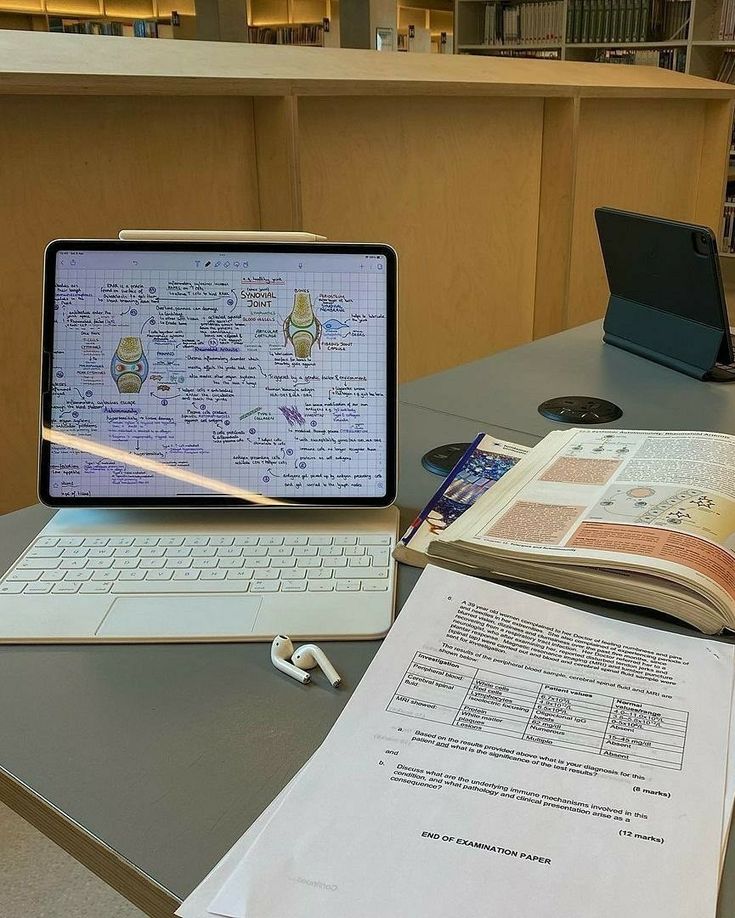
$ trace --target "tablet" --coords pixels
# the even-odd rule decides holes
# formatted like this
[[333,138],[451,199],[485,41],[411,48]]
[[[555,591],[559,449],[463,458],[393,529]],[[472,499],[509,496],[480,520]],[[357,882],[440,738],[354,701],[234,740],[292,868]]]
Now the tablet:
[[58,240],[50,243],[45,254],[39,496],[48,506],[388,506],[396,495],[396,253],[383,244],[188,243]]

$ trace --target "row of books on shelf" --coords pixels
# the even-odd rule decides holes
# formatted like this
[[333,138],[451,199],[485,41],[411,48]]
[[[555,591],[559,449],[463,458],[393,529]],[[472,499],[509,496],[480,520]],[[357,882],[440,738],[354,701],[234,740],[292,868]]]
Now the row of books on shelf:
[[722,237],[721,252],[729,254],[735,254],[735,194],[728,194],[725,201]]
[[563,3],[558,0],[547,2],[543,0],[529,0],[525,2],[509,4],[502,2],[493,2],[485,4],[483,44],[490,46],[500,46],[518,44],[561,42],[563,33],[564,11]]
[[595,62],[651,66],[685,73],[686,59],[686,48],[672,48],[670,49],[643,50],[635,49],[599,49],[595,55]]
[[568,0],[568,10],[566,26],[566,43],[600,43],[686,40],[688,31],[691,7],[690,0]]
[[323,24],[300,24],[269,27],[263,26],[248,26],[248,38],[251,43],[259,43],[283,45],[306,45],[323,46],[324,29]]
[[726,49],[722,56],[719,69],[716,78],[719,82],[735,83],[735,49]]
[[727,41],[735,39],[735,0],[722,0],[722,5],[720,13],[720,20],[717,39]]
[[51,16],[48,19],[49,31],[58,32],[114,36],[155,38],[159,37],[159,24],[154,20],[137,20],[130,22],[69,19]]
[[494,49],[490,52],[491,56],[499,57],[518,58],[525,58],[551,60],[560,60],[560,51],[551,49],[525,50],[505,48]]

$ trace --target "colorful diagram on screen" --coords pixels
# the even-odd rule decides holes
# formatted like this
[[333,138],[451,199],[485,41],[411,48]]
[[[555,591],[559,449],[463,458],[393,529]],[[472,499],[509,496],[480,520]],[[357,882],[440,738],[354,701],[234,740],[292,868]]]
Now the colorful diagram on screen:
[[136,336],[122,336],[119,341],[111,362],[111,374],[117,385],[118,391],[122,394],[136,394],[140,392],[142,384],[148,375],[148,362],[144,352],[141,338]]
[[286,317],[283,325],[284,337],[284,344],[290,342],[296,358],[301,359],[310,359],[314,344],[319,344],[321,333],[321,324],[315,315],[309,291],[295,291],[292,312]]

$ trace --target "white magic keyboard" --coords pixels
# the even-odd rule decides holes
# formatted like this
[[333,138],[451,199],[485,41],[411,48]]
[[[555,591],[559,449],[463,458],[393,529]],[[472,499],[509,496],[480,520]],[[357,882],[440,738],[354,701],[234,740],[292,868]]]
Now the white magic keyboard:
[[308,534],[289,533],[282,535],[147,535],[75,537],[67,536],[37,538],[0,582],[0,594],[96,594],[127,595],[161,593],[280,593],[384,592],[391,588],[390,567],[394,540],[390,535]]

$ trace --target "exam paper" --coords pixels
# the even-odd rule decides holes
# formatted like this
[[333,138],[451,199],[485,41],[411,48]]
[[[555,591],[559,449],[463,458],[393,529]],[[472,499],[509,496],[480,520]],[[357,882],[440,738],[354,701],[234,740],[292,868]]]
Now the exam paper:
[[491,902],[502,917],[576,918],[690,918],[715,914],[723,830],[723,808],[733,673],[733,647],[607,620],[448,571],[428,568],[340,719],[308,767],[257,829],[241,862],[209,906],[210,913],[240,918],[269,918],[437,916]]

